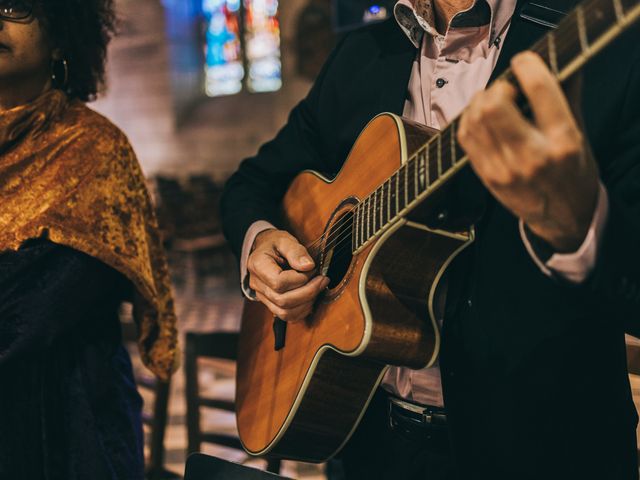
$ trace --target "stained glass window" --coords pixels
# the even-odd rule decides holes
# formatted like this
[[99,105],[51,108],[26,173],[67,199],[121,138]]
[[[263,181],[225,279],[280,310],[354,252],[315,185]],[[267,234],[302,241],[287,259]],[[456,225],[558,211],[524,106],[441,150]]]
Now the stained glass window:
[[263,92],[280,90],[281,85],[280,36],[277,0],[210,0],[202,0],[203,14],[205,21],[205,65],[206,93],[210,96],[230,95],[242,91],[244,81],[249,92]]
[[203,0],[203,11],[206,29],[205,63],[206,93],[210,96],[216,96],[233,94],[241,91],[244,72],[241,43],[240,0]]
[[248,90],[254,92],[278,91],[281,87],[280,33],[278,15],[278,0],[244,0],[245,10],[245,31],[246,53],[249,75],[247,81]]

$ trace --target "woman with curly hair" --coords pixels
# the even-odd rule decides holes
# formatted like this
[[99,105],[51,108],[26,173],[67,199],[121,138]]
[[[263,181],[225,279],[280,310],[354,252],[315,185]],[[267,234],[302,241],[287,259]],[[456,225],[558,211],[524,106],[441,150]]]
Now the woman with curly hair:
[[155,219],[141,172],[127,138],[107,120],[84,105],[96,95],[103,80],[106,51],[114,23],[112,0],[0,0],[0,478],[16,480],[143,479],[141,400],[135,388],[130,360],[122,345],[118,313],[122,301],[133,301],[142,359],[150,369],[165,381],[175,368],[177,353],[175,319],[166,265]]

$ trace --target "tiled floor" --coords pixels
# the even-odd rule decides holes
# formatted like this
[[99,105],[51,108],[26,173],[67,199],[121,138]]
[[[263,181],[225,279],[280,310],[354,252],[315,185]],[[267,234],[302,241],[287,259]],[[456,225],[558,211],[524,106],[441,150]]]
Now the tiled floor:
[[[194,258],[172,255],[170,259],[174,281],[174,292],[181,336],[190,331],[238,331],[243,300],[238,287],[238,276],[233,259],[224,255],[214,258]],[[184,373],[181,369],[173,376],[169,409],[169,423],[165,439],[166,453],[166,469],[183,474],[187,442]],[[234,375],[233,364],[226,368],[216,368],[204,361],[201,367],[200,384],[205,394],[209,392],[234,398]],[[230,413],[205,409],[202,413],[202,429],[230,433],[236,432],[234,415]],[[281,475],[292,478],[310,480],[325,480],[323,466],[288,461],[283,463]],[[265,468],[265,462],[248,458],[244,452],[206,444],[202,452],[260,468]],[[133,352],[134,364],[138,370],[143,368],[137,355]],[[196,272],[195,266],[207,265],[206,271]],[[151,404],[150,399],[147,395],[146,404]]]

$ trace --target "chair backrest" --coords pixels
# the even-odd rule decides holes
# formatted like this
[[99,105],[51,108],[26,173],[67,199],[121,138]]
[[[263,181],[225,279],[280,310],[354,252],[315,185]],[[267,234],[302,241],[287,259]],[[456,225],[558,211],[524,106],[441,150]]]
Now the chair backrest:
[[203,333],[190,332],[186,333],[185,349],[185,383],[187,410],[188,453],[200,452],[202,443],[212,443],[242,450],[242,446],[237,436],[210,432],[202,432],[200,425],[200,408],[203,407],[219,409],[235,413],[235,402],[227,398],[217,398],[205,397],[200,394],[200,388],[198,380],[198,359],[203,358],[229,360],[235,360],[237,356],[238,333],[225,332]]
[[185,473],[185,480],[265,480],[284,479],[285,477],[230,462],[214,457],[201,454],[193,454],[188,458]]

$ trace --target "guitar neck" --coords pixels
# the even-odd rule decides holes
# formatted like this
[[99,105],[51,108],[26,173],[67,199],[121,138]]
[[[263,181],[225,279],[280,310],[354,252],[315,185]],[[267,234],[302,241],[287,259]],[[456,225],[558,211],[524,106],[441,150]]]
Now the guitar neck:
[[[405,164],[356,207],[353,218],[352,250],[355,254],[399,219],[416,207],[454,177],[468,162],[468,158],[455,139],[460,117],[458,117],[411,156]],[[640,18],[640,0],[584,0],[562,20],[556,29],[548,33],[529,49],[540,55],[560,83],[568,79],[631,25]],[[498,78],[517,85],[513,74],[509,68]]]

